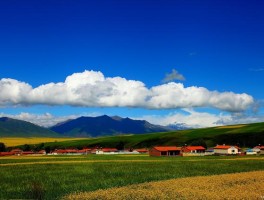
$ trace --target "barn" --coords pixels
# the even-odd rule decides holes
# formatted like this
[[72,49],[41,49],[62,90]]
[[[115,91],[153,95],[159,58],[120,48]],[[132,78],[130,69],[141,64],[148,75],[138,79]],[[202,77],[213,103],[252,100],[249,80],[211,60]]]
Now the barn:
[[149,155],[152,156],[177,156],[181,155],[181,147],[171,146],[154,146],[156,147],[151,148],[149,152]]

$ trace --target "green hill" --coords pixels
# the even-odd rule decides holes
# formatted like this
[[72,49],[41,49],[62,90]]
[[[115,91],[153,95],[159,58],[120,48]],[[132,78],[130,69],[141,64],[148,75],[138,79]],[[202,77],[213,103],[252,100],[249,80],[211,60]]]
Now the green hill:
[[79,148],[86,147],[93,147],[97,146],[104,147],[115,147],[119,145],[124,145],[125,148],[131,148],[150,147],[156,145],[176,145],[180,146],[185,144],[190,145],[200,145],[204,144],[208,147],[212,147],[218,144],[223,144],[238,145],[242,147],[251,147],[255,146],[259,144],[264,144],[264,123],[255,123],[253,124],[248,124],[228,126],[217,127],[197,129],[177,131],[157,133],[134,135],[123,135],[107,137],[102,137],[87,139],[71,141],[47,143],[44,145],[53,148],[58,148],[75,147]]
[[19,120],[14,119],[6,117],[2,117],[1,119],[0,117],[0,136],[3,137],[49,137],[61,137],[60,135],[50,130],[25,121]]

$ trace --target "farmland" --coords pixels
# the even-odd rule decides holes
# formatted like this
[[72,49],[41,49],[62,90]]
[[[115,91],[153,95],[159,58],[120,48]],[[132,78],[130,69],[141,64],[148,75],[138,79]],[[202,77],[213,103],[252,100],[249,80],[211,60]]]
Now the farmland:
[[[202,157],[150,157],[146,155],[89,155],[87,156],[38,156],[4,157],[0,158],[0,184],[1,186],[0,199],[38,198],[39,199],[60,199],[73,193],[84,192],[92,192],[100,189],[104,190],[118,187],[136,187],[137,184],[158,184],[154,181],[165,181],[161,184],[169,184],[166,181],[180,181],[181,178],[193,178],[199,180],[204,177],[209,177],[213,175],[229,174],[243,172],[264,171],[264,157],[260,156],[236,156],[224,157],[220,156]],[[155,186],[153,186],[153,191],[155,194]],[[129,189],[123,188],[125,191]]]
[[[30,145],[33,144],[45,143],[49,142],[53,142],[70,141],[68,140],[72,141],[73,139],[74,138],[62,138],[44,137],[0,137],[0,142],[3,142],[8,147],[18,146],[26,144]],[[76,138],[73,140],[78,140],[78,138]]]

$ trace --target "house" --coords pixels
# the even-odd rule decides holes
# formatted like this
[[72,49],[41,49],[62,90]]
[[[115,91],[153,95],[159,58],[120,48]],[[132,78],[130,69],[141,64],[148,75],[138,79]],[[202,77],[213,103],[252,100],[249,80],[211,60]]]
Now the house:
[[219,155],[235,155],[239,153],[240,152],[240,148],[236,146],[225,145],[225,144],[223,145],[218,145],[215,147],[214,148],[214,154]]
[[144,148],[140,148],[142,149],[134,149],[133,152],[138,152],[140,154],[145,154],[149,153],[149,150]]
[[206,149],[202,146],[185,146],[183,147],[182,148],[182,155],[185,156],[203,156],[205,155],[205,151]]
[[261,146],[260,149],[260,155],[264,155],[264,146]]
[[41,150],[36,153],[39,154],[46,155],[46,151],[45,150]]
[[171,146],[156,146],[152,148],[149,151],[149,155],[152,156],[177,156],[181,155],[181,147]]
[[85,148],[81,150],[78,150],[78,154],[85,155],[89,154],[89,152],[90,154],[92,149],[86,148]]
[[0,152],[0,157],[3,156],[9,156],[16,155],[12,152]]
[[24,151],[23,150],[22,155],[31,155],[36,154],[32,151]]
[[205,153],[205,149],[206,150],[203,146],[186,146],[182,147],[182,152],[187,153]]
[[18,149],[13,149],[9,152],[11,152],[15,155],[21,155],[23,151],[21,149],[17,148]]
[[252,150],[254,149],[247,149],[245,152],[246,155],[256,155],[258,153],[255,151]]
[[119,151],[115,148],[101,148],[96,150],[96,154],[117,154],[118,152]]
[[258,145],[260,146],[255,146],[252,150],[258,154],[260,154],[262,148],[263,150],[264,146],[262,146]]

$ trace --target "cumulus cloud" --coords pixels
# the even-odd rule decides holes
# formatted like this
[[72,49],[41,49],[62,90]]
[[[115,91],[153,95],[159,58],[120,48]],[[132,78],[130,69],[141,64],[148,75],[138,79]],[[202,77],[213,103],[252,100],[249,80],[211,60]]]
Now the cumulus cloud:
[[174,68],[171,73],[166,74],[165,78],[163,79],[163,83],[171,82],[172,81],[177,80],[184,81],[185,79],[185,77],[176,70]]
[[142,81],[130,80],[120,77],[105,77],[101,72],[91,71],[85,71],[81,73],[75,73],[67,77],[64,82],[50,83],[34,88],[27,83],[12,79],[0,79],[0,106],[5,107],[5,106],[30,105],[40,104],[45,105],[65,105],[89,107],[137,107],[151,109],[164,109],[181,108],[204,107],[210,107],[232,112],[237,112],[245,110],[254,103],[253,97],[245,93],[239,94],[231,92],[226,92],[210,91],[203,87],[191,86],[193,87],[186,87],[181,83],[171,82],[149,88],[148,89]]

